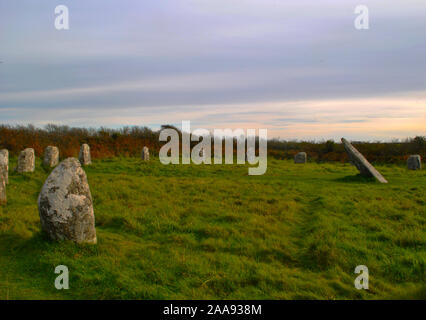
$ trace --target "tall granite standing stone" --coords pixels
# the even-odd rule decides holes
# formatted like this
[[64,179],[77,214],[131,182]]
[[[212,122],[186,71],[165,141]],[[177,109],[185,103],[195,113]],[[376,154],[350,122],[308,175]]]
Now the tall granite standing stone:
[[5,171],[6,169],[4,164],[0,164],[0,205],[6,204],[7,200],[6,193],[6,188]]
[[407,168],[411,170],[420,170],[421,168],[421,156],[419,155],[410,155],[408,159],[407,160]]
[[296,154],[294,158],[294,163],[299,164],[303,164],[307,162],[307,156],[306,152],[300,152]]
[[28,148],[20,152],[18,159],[18,164],[16,168],[17,173],[18,172],[33,172],[35,169],[35,156],[34,149],[32,148]]
[[59,150],[57,147],[53,146],[47,146],[45,150],[43,162],[44,165],[50,167],[55,167],[59,162]]
[[150,159],[150,156],[148,147],[144,146],[142,152],[141,156],[142,160],[147,161],[151,160]]
[[81,145],[79,156],[79,160],[82,165],[90,165],[91,163],[91,161],[90,148],[88,144],[85,144]]
[[1,150],[0,151],[0,166],[3,165],[5,166],[5,171],[4,169],[3,173],[5,179],[5,183],[8,184],[8,179],[9,161],[9,153],[7,149],[3,149]]
[[95,224],[95,220],[92,199],[86,175],[79,161],[75,158],[67,158],[58,165],[51,173],[45,182],[38,198],[38,206],[42,229],[52,240],[68,240],[80,243],[97,243]]
[[354,164],[360,172],[362,176],[373,177],[382,183],[388,183],[388,181],[376,170],[358,150],[349,143],[346,139],[342,138],[341,140],[347,153],[352,164]]

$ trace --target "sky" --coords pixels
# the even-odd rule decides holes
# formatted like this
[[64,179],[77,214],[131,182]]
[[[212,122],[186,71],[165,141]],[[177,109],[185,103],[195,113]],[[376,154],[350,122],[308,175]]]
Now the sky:
[[[268,129],[269,138],[316,140],[348,138],[354,140],[378,140],[387,141],[426,134],[426,0],[191,0],[74,0],[14,1],[0,0],[0,118],[0,124],[31,124],[42,126],[51,123],[82,127],[98,127],[147,126],[157,130],[163,124],[180,125],[182,120],[190,120],[192,128]],[[358,30],[354,27],[355,9],[361,3],[369,8],[369,30]],[[55,30],[55,8],[65,4],[69,10],[69,30]]]

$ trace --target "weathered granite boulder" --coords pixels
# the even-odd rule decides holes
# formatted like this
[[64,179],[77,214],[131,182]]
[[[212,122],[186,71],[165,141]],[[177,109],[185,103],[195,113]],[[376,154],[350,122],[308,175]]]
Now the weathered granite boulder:
[[3,173],[5,179],[5,183],[8,184],[8,179],[9,161],[9,153],[7,149],[3,149],[1,150],[0,151],[0,166],[3,165],[5,166]]
[[382,183],[387,183],[388,181],[376,170],[358,150],[349,143],[346,139],[342,138],[341,140],[347,153],[352,164],[354,164],[363,176],[369,177],[373,177]]
[[20,152],[18,159],[18,163],[16,169],[17,172],[33,172],[35,169],[35,156],[34,149],[32,148],[28,148]]
[[307,162],[307,156],[306,152],[301,152],[297,153],[294,157],[294,163],[299,164],[303,164]]
[[51,173],[45,182],[38,198],[38,205],[40,218],[43,231],[47,233],[52,240],[68,240],[80,243],[97,243],[95,224],[95,220],[92,199],[86,175],[79,161],[75,158],[67,158],[58,165]]
[[150,157],[149,151],[148,147],[144,146],[142,152],[141,156],[142,160],[147,161],[149,161]]
[[407,168],[411,170],[420,170],[421,168],[421,156],[419,155],[410,155],[408,159],[407,160]]
[[6,188],[5,171],[6,169],[4,164],[0,164],[0,205],[6,204],[7,200],[6,193]]
[[83,144],[80,149],[79,156],[79,160],[82,165],[90,165],[91,163],[91,161],[90,148],[88,144]]
[[43,165],[50,167],[55,167],[59,162],[59,150],[57,147],[53,146],[47,146],[45,150],[43,162]]

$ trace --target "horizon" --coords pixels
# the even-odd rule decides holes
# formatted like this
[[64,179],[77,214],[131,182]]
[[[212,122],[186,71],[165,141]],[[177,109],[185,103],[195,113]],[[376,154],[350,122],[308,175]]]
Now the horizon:
[[[165,1],[161,2],[125,0],[118,3],[95,0],[89,3],[72,1],[34,3],[26,1],[0,3],[0,28],[4,30],[0,60],[0,123],[7,125],[24,125],[31,123],[39,128],[49,123],[74,127],[118,129],[125,126],[145,126],[155,131],[165,124],[179,126],[182,120],[190,120],[195,128],[267,129],[270,139],[313,141],[340,140],[391,142],[426,135],[426,42],[426,22],[418,0],[401,1],[395,0],[363,1],[370,11],[370,27],[367,31],[354,29],[354,9],[359,3],[353,0],[341,4],[331,0],[322,0],[313,4],[306,0],[295,3],[267,0]],[[70,30],[56,30],[54,8],[62,3],[69,8]]]
[[[66,127],[71,130],[73,129],[93,131],[97,133],[101,132],[102,130],[121,131],[125,129],[130,129],[134,128],[143,129],[147,128],[148,129],[155,133],[160,133],[164,128],[162,127],[171,127],[172,129],[176,129],[180,132],[182,132],[182,128],[177,124],[164,124],[159,128],[153,128],[141,125],[124,125],[120,127],[108,127],[104,126],[94,127],[83,127],[71,126],[64,124],[59,125],[53,123],[49,123],[45,125],[35,125],[30,123],[26,124],[6,124],[0,123],[0,128],[4,127],[8,127],[12,129],[19,130],[20,127],[27,128],[33,127],[34,129],[39,130],[49,131],[48,126],[54,126],[59,128]],[[266,140],[271,141],[303,143],[310,143],[319,144],[331,141],[335,143],[342,143],[341,139],[346,137],[341,137],[337,139],[328,139],[320,138],[308,140],[306,139],[299,139],[295,138],[285,139],[278,137],[272,137],[268,136]],[[401,138],[396,138],[388,140],[353,140],[349,139],[351,143],[411,143],[416,138],[426,139],[426,136],[416,135],[416,136]],[[190,134],[193,135],[193,131],[197,129],[204,129],[199,127],[191,128]],[[209,130],[211,139],[214,135],[213,132],[216,129]],[[256,139],[259,135],[256,129]],[[240,128],[245,132],[248,130]]]

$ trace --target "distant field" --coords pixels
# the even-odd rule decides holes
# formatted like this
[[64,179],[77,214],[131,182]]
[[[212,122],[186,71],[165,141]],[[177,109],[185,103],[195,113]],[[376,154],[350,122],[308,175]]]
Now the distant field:
[[[162,165],[156,158],[147,164],[136,158],[96,160],[86,170],[94,202],[98,242],[96,246],[50,242],[41,233],[36,199],[49,172],[41,167],[41,162],[38,158],[34,174],[18,174],[11,171],[7,191],[8,205],[0,208],[0,299],[331,299],[426,298],[425,271],[426,249],[426,171],[409,171],[405,168],[393,165],[377,167],[390,184],[381,184],[358,176],[356,168],[348,164],[335,163],[296,165],[289,161],[269,160],[267,173],[262,176],[248,176],[245,165]],[[70,273],[70,289],[58,291],[54,286],[54,267],[61,264],[68,266]],[[354,289],[354,270],[357,265],[367,265],[370,273],[369,291]],[[16,158],[11,160],[10,169],[16,167]]]

